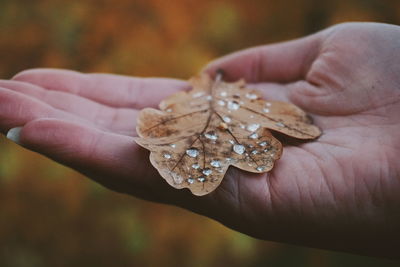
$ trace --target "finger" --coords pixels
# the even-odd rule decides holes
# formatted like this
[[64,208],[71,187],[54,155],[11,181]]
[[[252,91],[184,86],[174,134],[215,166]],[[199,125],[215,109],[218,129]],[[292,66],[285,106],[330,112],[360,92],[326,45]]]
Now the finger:
[[20,129],[14,130],[19,132],[13,135],[18,137],[18,143],[27,148],[42,154],[60,163],[75,169],[84,174],[89,176],[104,185],[114,190],[121,192],[130,192],[142,191],[142,194],[150,189],[160,186],[169,190],[167,185],[159,176],[154,168],[149,168],[149,161],[145,151],[138,146],[131,137],[106,132],[81,124],[53,119],[42,119],[32,121],[28,123]]
[[0,130],[4,133],[11,128],[23,125],[30,121],[40,118],[57,118],[66,120],[86,123],[91,124],[85,120],[63,111],[57,110],[46,104],[38,100],[17,92],[2,88],[0,88]]
[[23,94],[30,97],[47,104],[58,110],[61,110],[91,122],[98,127],[102,129],[107,129],[114,132],[129,135],[136,135],[136,118],[138,111],[133,109],[123,108],[112,108],[82,97],[64,92],[46,90],[41,87],[26,82],[14,81],[0,80],[0,86]]
[[261,82],[265,81],[280,82],[289,82],[304,79],[313,62],[316,58],[319,52],[320,42],[320,34],[315,34],[307,37],[291,41],[246,49],[223,57],[212,62],[205,67],[204,71],[210,73],[214,73],[219,69],[223,69],[227,80],[237,80],[243,78],[248,82]]
[[[14,127],[22,126],[33,120],[44,118],[53,118],[82,123],[105,130],[112,131],[114,132],[115,129],[110,130],[102,126],[91,121],[89,121],[83,118],[61,110],[56,109],[45,103],[23,94],[3,88],[0,88],[0,131],[3,133]],[[126,122],[127,126],[123,126],[126,128],[120,130],[121,134],[124,134],[132,136],[136,136],[136,132],[133,128],[131,131],[127,131],[128,127],[135,128],[136,123],[135,119],[131,119]],[[118,120],[117,116],[114,116],[115,120]]]
[[119,75],[103,74],[85,74],[73,71],[66,70],[46,69],[30,69],[22,72],[13,77],[13,80],[28,82],[42,87],[49,90],[60,91],[66,92],[84,97],[93,101],[113,107],[123,107],[140,109],[146,107],[155,107],[164,98],[178,91],[186,89],[188,87],[187,83],[176,79],[158,78],[138,78]]

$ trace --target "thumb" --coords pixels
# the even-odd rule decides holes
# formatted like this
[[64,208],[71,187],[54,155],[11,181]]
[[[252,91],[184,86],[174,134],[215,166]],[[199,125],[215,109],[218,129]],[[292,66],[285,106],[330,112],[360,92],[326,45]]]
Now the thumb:
[[312,64],[318,55],[321,41],[319,33],[303,38],[286,42],[255,47],[236,52],[215,60],[209,64],[202,70],[213,75],[219,68],[224,71],[226,80],[236,80],[243,78],[248,82],[256,83],[265,81],[276,82],[291,82],[304,79]]

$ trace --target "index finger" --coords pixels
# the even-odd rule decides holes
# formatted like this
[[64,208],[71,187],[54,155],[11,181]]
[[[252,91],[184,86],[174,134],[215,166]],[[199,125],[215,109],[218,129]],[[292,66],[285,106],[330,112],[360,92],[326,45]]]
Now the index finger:
[[142,78],[119,75],[94,73],[95,74],[86,74],[70,70],[48,69],[31,69],[19,73],[13,77],[13,80],[27,82],[41,87],[48,90],[60,91],[78,95],[105,105],[112,107],[119,107],[140,109],[146,107],[156,107],[161,100],[178,91],[188,88],[188,84],[181,80],[165,78]]

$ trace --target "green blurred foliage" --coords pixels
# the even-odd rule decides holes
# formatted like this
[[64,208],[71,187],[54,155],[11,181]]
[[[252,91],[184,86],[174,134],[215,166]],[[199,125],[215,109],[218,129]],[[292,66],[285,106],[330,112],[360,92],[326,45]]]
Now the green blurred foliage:
[[[309,0],[276,1],[268,0],[231,1],[157,0],[93,0],[83,1],[61,0],[0,0],[0,78],[7,78],[24,69],[38,67],[68,68],[86,72],[106,72],[142,76],[169,76],[187,79],[211,59],[246,47],[300,37],[343,21],[376,21],[396,24],[400,23],[400,0],[347,0],[331,1]],[[16,146],[3,137],[0,141],[0,266],[10,267],[65,266],[397,266],[394,262],[260,241],[230,230],[213,221],[177,208],[146,202],[108,191],[78,174],[45,158]]]

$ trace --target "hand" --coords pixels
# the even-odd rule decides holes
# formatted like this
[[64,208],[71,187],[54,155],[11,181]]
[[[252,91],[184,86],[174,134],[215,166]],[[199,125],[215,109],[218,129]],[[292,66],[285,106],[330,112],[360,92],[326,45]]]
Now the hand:
[[147,152],[134,144],[136,114],[142,107],[155,107],[163,97],[188,87],[185,82],[167,79],[143,79],[101,74],[84,74],[68,71],[43,69],[23,71],[10,81],[0,81],[0,128],[3,133],[14,127],[23,127],[12,132],[22,146],[45,155],[80,172],[111,189],[146,199],[176,205],[215,219],[236,230],[263,239],[378,256],[397,257],[400,240],[400,166],[397,161],[400,154],[400,48],[400,27],[381,24],[356,23],[338,25],[308,37],[289,42],[258,47],[235,53],[211,63],[205,70],[212,73],[218,68],[224,69],[229,79],[234,80],[244,77],[253,87],[260,89],[268,99],[292,102],[306,111],[313,117],[315,124],[323,129],[323,135],[317,140],[295,146],[286,146],[282,157],[271,172],[264,175],[251,174],[231,167],[218,189],[203,197],[192,196],[187,190],[176,190],[169,186],[150,165]]

